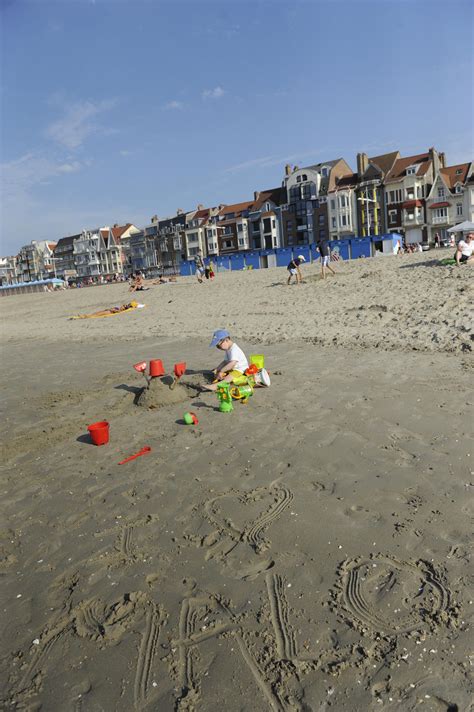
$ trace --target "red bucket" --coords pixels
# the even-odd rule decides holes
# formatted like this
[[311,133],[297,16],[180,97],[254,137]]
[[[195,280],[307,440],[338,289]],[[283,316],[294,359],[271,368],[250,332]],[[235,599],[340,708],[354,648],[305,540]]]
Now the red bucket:
[[150,376],[153,377],[159,377],[165,375],[165,373],[163,365],[162,360],[158,359],[153,359],[155,360],[150,360]]
[[109,423],[106,421],[100,421],[87,426],[89,433],[93,443],[98,446],[105,444],[109,442]]

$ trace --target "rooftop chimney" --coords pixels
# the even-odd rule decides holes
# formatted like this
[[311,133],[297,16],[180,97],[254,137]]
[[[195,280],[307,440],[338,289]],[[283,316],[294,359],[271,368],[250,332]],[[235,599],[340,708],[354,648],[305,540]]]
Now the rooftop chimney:
[[295,172],[299,170],[299,166],[295,165],[293,169],[293,172]]
[[157,224],[159,222],[158,215],[153,215],[151,218],[151,224]]
[[446,166],[446,162],[445,153],[443,152],[438,153],[440,162],[442,168],[445,168]]
[[437,152],[434,147],[430,147],[428,152],[433,165],[433,172],[434,176],[436,176],[441,166],[439,156]]
[[197,206],[197,210],[204,210],[204,205],[202,204],[198,204]]
[[285,175],[288,176],[290,175],[292,171],[291,166],[290,164],[286,164],[285,167]]
[[257,201],[259,199],[260,193],[259,191],[254,191],[254,201]]
[[176,212],[177,217],[178,216],[182,215],[184,211],[182,210],[184,209],[178,208]]
[[368,157],[366,153],[358,153],[357,156],[357,170],[359,178],[365,173],[368,167]]

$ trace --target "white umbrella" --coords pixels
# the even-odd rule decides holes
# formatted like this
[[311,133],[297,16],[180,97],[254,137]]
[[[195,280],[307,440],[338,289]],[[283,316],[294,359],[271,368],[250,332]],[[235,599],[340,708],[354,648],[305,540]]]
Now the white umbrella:
[[449,234],[450,233],[461,232],[468,232],[473,231],[474,233],[474,222],[469,221],[465,221],[448,229]]

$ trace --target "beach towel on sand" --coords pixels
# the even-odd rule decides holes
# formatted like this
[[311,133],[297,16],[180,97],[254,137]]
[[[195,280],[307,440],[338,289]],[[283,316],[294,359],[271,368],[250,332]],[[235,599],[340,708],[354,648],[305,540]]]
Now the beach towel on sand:
[[456,263],[456,262],[455,258],[447,258],[440,260],[440,264],[443,265],[455,265]]
[[114,307],[109,310],[105,310],[89,314],[76,315],[69,318],[72,320],[79,319],[107,318],[105,317],[113,316],[127,312],[137,309],[143,308],[147,305],[141,304],[133,301],[128,304],[123,305],[120,307]]

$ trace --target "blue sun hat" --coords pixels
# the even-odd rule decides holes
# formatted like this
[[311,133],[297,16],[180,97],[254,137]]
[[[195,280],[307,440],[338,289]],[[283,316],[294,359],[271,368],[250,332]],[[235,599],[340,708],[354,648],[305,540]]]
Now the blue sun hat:
[[230,337],[230,332],[224,329],[219,329],[214,332],[211,343],[210,342],[210,347],[214,347],[218,345],[219,342],[226,338]]

